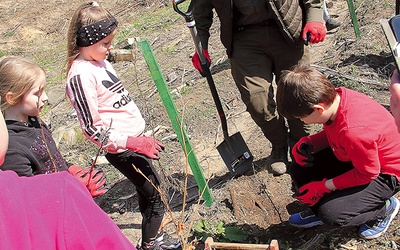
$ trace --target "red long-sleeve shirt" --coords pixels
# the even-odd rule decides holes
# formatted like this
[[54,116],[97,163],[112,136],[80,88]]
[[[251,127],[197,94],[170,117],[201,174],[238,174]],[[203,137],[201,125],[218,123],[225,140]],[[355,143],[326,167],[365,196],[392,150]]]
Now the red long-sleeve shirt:
[[400,137],[393,116],[381,105],[369,97],[365,95],[355,91],[341,87],[336,90],[341,97],[336,119],[330,124],[324,124],[324,130],[319,132],[325,135],[336,157],[341,161],[350,162],[354,165],[354,169],[334,178],[333,182],[336,188],[341,189],[366,184],[370,182],[380,174],[387,174],[395,176],[400,180]]

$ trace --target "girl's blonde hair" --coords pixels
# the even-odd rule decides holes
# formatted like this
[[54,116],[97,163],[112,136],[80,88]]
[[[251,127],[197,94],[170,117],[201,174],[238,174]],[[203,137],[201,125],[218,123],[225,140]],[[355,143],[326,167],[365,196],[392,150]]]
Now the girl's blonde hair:
[[77,35],[78,31],[81,27],[89,25],[101,20],[113,17],[109,12],[100,6],[99,6],[97,2],[88,2],[90,3],[83,4],[76,10],[71,19],[67,35],[67,47],[68,51],[67,57],[68,55],[67,61],[68,59],[67,66],[67,74],[69,71],[73,61],[79,54],[79,47],[77,44]]
[[[45,70],[35,62],[29,59],[21,57],[7,57],[0,62],[0,85],[1,107],[1,112],[12,106],[16,105],[21,102],[23,95],[30,89],[41,74],[45,74]],[[11,99],[7,100],[5,97],[7,93],[12,93],[13,95]]]

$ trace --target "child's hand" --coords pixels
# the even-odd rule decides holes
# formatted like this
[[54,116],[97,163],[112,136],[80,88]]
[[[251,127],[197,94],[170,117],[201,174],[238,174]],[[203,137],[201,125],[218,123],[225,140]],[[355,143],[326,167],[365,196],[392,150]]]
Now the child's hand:
[[160,142],[154,138],[145,136],[133,137],[129,136],[127,140],[126,148],[138,153],[145,155],[150,158],[154,159],[158,159],[158,153],[163,150],[164,150],[164,145]]
[[108,191],[108,187],[106,185],[106,178],[104,172],[99,168],[93,168],[93,169],[92,173],[90,167],[86,168],[82,168],[78,166],[74,165],[71,165],[68,169],[69,173],[78,179],[83,184],[84,184],[89,191],[92,197],[96,197],[101,195]]
[[316,204],[326,193],[330,193],[331,191],[325,185],[325,183],[327,179],[322,179],[324,180],[320,181],[311,182],[302,186],[299,190],[293,197],[299,200],[301,203],[306,204],[312,206]]
[[298,165],[306,167],[312,167],[313,165],[314,158],[313,151],[313,147],[312,142],[310,137],[306,136],[304,136],[296,143],[292,149],[292,154],[294,159]]

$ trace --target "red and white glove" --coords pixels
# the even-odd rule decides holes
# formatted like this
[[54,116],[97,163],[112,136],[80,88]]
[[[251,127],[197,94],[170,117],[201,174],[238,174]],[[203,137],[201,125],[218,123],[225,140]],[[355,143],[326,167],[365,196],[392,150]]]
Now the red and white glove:
[[164,145],[160,142],[154,138],[145,136],[133,137],[129,136],[127,140],[126,147],[127,149],[131,150],[140,154],[142,154],[152,159],[159,159],[158,155],[160,151],[164,150]]
[[106,178],[104,173],[101,168],[96,167],[91,171],[91,167],[83,168],[79,167],[81,166],[72,165],[68,168],[68,172],[79,180],[83,184],[84,184],[89,191],[92,197],[96,197],[101,195],[107,192],[108,188],[106,184]]
[[308,136],[304,136],[293,146],[292,151],[292,155],[297,164],[301,166],[308,167],[312,167],[313,165],[314,158],[313,151],[313,147],[311,138]]
[[[206,73],[205,73],[202,65],[198,54],[196,50],[192,58],[192,63],[194,67],[198,70],[200,74],[204,77],[206,76]],[[203,53],[207,61],[205,66],[208,67],[210,66],[211,62],[211,60],[209,56],[208,51],[207,49],[203,49]]]
[[327,188],[326,189],[325,183],[327,179],[326,178],[321,181],[319,181],[311,182],[300,187],[299,191],[293,197],[300,201],[301,203],[306,204],[312,206],[316,204],[326,193],[330,193],[332,191]]
[[[324,24],[320,22],[307,22],[302,32],[302,38],[303,40],[308,42],[308,41],[313,44],[318,43],[324,41],[324,39],[326,35],[326,28]],[[306,35],[309,34],[309,37]]]

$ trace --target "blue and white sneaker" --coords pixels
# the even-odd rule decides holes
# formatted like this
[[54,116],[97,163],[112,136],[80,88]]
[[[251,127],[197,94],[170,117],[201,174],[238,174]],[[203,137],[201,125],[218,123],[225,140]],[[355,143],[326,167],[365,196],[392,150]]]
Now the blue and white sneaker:
[[389,204],[386,209],[386,213],[384,218],[365,223],[366,224],[361,225],[358,232],[360,236],[361,237],[365,239],[373,239],[377,238],[387,231],[391,222],[397,214],[399,210],[400,204],[399,200],[392,196],[389,200]]
[[322,225],[325,224],[316,216],[315,216],[313,212],[309,208],[299,213],[294,214],[290,216],[289,221],[290,224],[295,227],[302,228],[309,228]]

